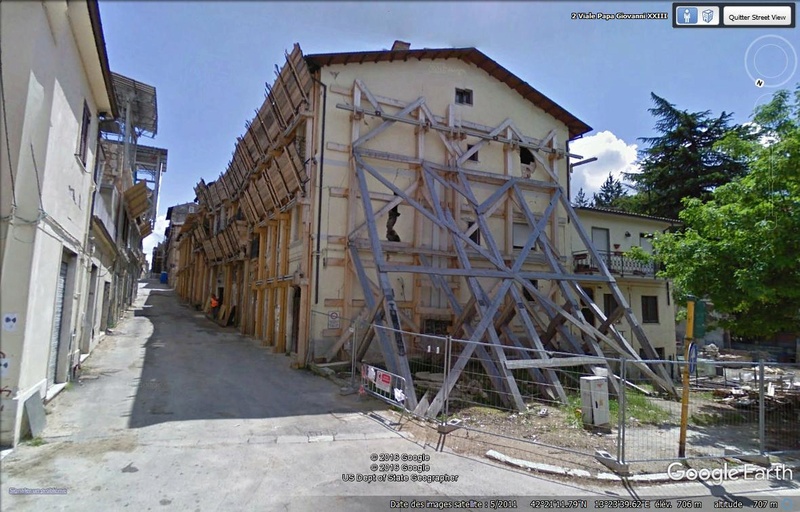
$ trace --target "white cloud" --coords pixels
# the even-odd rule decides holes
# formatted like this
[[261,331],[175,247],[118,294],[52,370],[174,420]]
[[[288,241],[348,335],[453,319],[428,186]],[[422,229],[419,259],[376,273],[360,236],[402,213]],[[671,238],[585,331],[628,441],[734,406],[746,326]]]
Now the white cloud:
[[573,198],[580,188],[583,188],[587,197],[591,198],[593,194],[597,192],[610,173],[616,178],[624,182],[623,173],[635,173],[641,171],[636,164],[638,146],[634,144],[628,144],[609,131],[603,131],[593,135],[576,140],[570,143],[570,151],[580,155],[585,159],[596,157],[598,161],[575,167],[571,181],[571,191]]
[[166,219],[166,214],[162,214],[157,216],[153,232],[143,240],[143,250],[146,256],[148,262],[148,266],[152,264],[152,251],[160,242],[164,240],[164,230],[168,227],[169,223]]

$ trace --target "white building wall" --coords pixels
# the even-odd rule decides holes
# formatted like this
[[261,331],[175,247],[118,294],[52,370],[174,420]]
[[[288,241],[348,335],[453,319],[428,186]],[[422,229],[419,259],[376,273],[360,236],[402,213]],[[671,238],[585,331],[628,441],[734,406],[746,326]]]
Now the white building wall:
[[[15,177],[16,212],[10,224],[3,222],[2,271],[2,314],[15,313],[18,319],[15,330],[2,332],[2,350],[10,364],[2,379],[2,406],[0,410],[0,444],[13,445],[19,441],[23,404],[35,391],[45,394],[57,281],[62,255],[70,254],[70,267],[65,295],[57,383],[67,379],[80,338],[90,263],[85,251],[89,221],[98,112],[84,61],[81,57],[72,23],[88,24],[88,17],[78,20],[79,13],[64,2],[4,2],[0,23],[1,45],[15,50],[3,53],[3,73],[8,136],[11,147],[10,155]],[[88,138],[86,167],[77,158],[84,101],[88,104],[92,119]],[[2,158],[2,216],[10,215],[11,170],[7,158]],[[69,346],[74,332],[76,341]]]
[[[622,293],[654,348],[662,349],[666,358],[675,357],[675,306],[671,296],[671,289],[666,280],[653,278],[648,276],[631,276],[621,277],[615,276]],[[661,232],[670,226],[670,222],[614,213],[577,209],[577,213],[582,226],[590,238],[592,227],[609,229],[609,251],[623,253],[643,243],[639,234]],[[642,296],[657,296],[658,312],[658,323],[645,323],[643,319],[642,304]],[[594,301],[602,310],[604,302],[604,294],[611,294],[610,289],[606,286],[588,282],[581,285],[593,291]],[[631,342],[637,351],[641,348],[632,332],[631,327],[626,320],[622,319],[616,323],[616,328],[622,331],[625,338]],[[571,244],[573,253],[587,251],[574,226],[571,231]]]

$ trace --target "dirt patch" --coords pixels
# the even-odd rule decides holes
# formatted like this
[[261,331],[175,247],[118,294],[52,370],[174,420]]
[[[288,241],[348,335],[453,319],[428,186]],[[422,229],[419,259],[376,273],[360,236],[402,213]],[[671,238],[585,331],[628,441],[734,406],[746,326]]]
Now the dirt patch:
[[[529,404],[529,411],[525,413],[512,412],[479,406],[467,407],[450,416],[461,420],[462,427],[445,436],[446,447],[459,454],[484,459],[487,450],[496,450],[508,456],[533,462],[589,471],[593,475],[611,471],[595,459],[596,450],[606,451],[616,459],[619,439],[617,428],[593,431],[583,427],[579,411],[568,407],[554,407],[538,404]],[[679,427],[671,423],[671,418],[658,425],[644,424],[633,417],[626,428],[626,460],[641,459],[665,459],[630,463],[631,474],[665,473],[669,464],[677,458]],[[688,466],[696,469],[709,468],[733,467],[742,462],[723,457],[725,446],[735,446],[748,437],[752,429],[747,425],[724,428],[694,425],[688,431],[687,456],[692,457],[719,457],[689,459]],[[427,445],[436,446],[439,441],[438,422],[406,415],[403,420],[401,430],[411,432],[415,439]],[[710,406],[727,408],[709,401],[705,405],[707,411]],[[670,410],[674,404],[665,400],[665,409]],[[719,436],[721,429],[730,435]]]
[[35,474],[50,474],[54,469],[54,461],[58,459],[76,457],[88,459],[95,463],[101,463],[108,452],[132,452],[138,445],[135,435],[122,435],[114,437],[95,439],[77,442],[71,441],[48,442],[39,446],[24,444],[18,446],[14,453],[3,461],[4,470],[9,477],[28,476]]

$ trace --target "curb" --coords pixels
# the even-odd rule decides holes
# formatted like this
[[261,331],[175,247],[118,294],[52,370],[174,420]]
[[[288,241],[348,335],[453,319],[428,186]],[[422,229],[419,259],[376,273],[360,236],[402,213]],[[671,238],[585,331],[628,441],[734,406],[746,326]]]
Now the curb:
[[[585,478],[606,482],[621,482],[625,481],[639,483],[673,483],[695,481],[685,477],[678,479],[671,478],[667,473],[640,474],[623,477],[612,473],[602,472],[592,475],[588,470],[574,469],[570,469],[558,466],[548,464],[531,462],[523,459],[519,459],[508,456],[494,450],[489,450],[484,456],[488,458],[512,466],[531,471],[548,474],[563,476],[569,476]],[[800,469],[800,464],[793,465],[783,465],[788,469]]]

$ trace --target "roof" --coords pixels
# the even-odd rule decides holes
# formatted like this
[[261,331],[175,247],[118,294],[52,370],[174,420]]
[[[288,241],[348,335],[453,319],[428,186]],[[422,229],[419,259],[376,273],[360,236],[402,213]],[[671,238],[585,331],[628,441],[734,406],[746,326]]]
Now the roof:
[[591,211],[618,215],[632,217],[642,218],[660,221],[672,224],[682,224],[681,220],[674,219],[631,212],[611,208],[599,207],[575,207],[575,210],[584,211]]
[[408,59],[429,60],[456,58],[468,63],[473,64],[517,92],[524,98],[543,110],[550,115],[566,124],[569,130],[570,140],[592,130],[592,128],[526,82],[474,47],[458,48],[392,50],[317,54],[312,54],[304,57],[312,70],[327,66],[338,64],[373,62],[392,62],[398,60],[407,61]]
[[125,106],[128,95],[134,98],[131,106],[132,112],[132,121],[134,128],[148,133],[151,137],[156,135],[157,131],[157,100],[155,87],[135,80],[114,72],[112,72],[113,83],[117,101],[120,106],[123,110],[119,114],[124,115]]
[[111,114],[114,118],[118,117],[119,113],[113,86],[112,79],[104,37],[104,35],[97,0],[87,0],[87,6],[88,10],[98,56],[100,60],[103,76],[111,107]]

